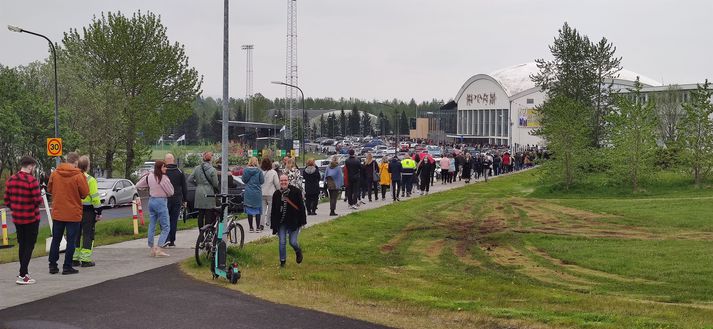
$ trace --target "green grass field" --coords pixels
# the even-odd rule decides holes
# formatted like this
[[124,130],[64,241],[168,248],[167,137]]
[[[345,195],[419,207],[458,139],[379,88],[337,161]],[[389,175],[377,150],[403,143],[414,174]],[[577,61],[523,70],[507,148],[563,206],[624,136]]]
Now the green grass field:
[[[277,241],[266,239],[231,252],[242,266],[243,279],[234,286],[219,280],[212,282],[276,302],[296,305],[397,327],[422,328],[713,328],[713,222],[711,218],[713,190],[689,188],[685,177],[665,174],[657,186],[644,193],[629,195],[612,186],[609,193],[589,193],[585,190],[564,194],[539,187],[536,170],[524,173],[347,216],[304,231],[300,237],[306,261],[298,266],[289,247],[288,267],[282,271],[278,268]],[[210,282],[209,269],[196,267],[191,259],[181,265],[188,274]]]

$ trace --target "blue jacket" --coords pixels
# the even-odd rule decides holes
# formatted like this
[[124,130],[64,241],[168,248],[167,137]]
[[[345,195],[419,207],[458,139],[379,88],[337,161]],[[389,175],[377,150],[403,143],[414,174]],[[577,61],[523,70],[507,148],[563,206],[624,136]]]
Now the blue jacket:
[[256,167],[247,167],[243,173],[242,179],[245,185],[244,198],[244,204],[246,207],[257,208],[261,208],[262,204],[262,185],[264,182],[264,175],[260,169]]
[[332,177],[336,185],[336,189],[341,189],[343,187],[344,183],[342,168],[339,166],[332,168],[328,166],[326,170],[324,178],[325,186],[327,186],[327,177]]
[[391,180],[394,181],[401,181],[401,175],[403,170],[401,162],[395,157],[390,161],[388,168],[388,170],[391,175]]

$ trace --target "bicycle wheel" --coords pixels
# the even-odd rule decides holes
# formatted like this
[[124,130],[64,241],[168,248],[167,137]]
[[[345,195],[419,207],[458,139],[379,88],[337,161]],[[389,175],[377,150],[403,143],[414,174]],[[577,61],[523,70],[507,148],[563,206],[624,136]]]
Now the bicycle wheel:
[[242,225],[235,221],[231,221],[227,233],[229,236],[229,241],[233,244],[238,244],[239,248],[243,248],[245,235],[244,233],[244,229]]
[[210,240],[215,240],[211,231],[199,233],[196,243],[195,250],[194,254],[196,262],[198,266],[202,266],[204,261],[210,261],[213,242]]

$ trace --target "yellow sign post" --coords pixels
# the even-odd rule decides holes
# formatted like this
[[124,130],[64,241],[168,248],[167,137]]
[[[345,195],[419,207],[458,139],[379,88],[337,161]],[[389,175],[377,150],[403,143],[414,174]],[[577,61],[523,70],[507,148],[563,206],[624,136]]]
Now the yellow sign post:
[[62,139],[60,138],[47,138],[47,155],[51,157],[55,157],[62,156]]

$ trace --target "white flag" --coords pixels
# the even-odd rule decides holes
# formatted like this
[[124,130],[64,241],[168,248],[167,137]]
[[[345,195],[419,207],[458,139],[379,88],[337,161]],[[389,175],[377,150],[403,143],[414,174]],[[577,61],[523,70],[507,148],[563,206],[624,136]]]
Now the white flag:
[[286,128],[286,127],[284,124],[283,126],[280,130],[280,132],[284,132]]
[[183,135],[179,137],[176,141],[177,142],[184,141],[186,140],[186,136],[184,133]]
[[161,136],[158,141],[159,144],[163,142],[163,136]]

